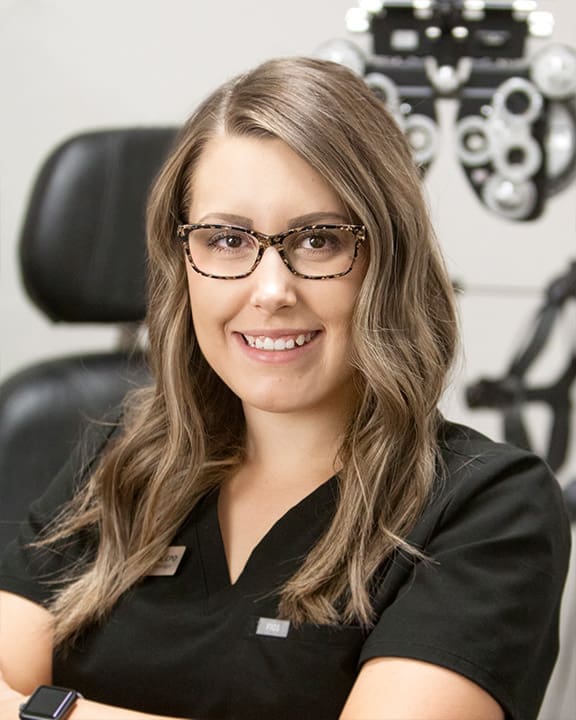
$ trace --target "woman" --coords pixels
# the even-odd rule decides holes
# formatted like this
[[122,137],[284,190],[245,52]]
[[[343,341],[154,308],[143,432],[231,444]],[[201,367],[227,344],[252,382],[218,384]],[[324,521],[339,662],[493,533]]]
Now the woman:
[[3,559],[0,642],[4,717],[10,717],[37,685],[54,683],[83,693],[72,697],[72,718],[133,718],[144,714],[196,718],[491,719],[535,717],[557,652],[557,615],[568,555],[568,528],[557,484],[538,458],[445,422],[436,410],[457,343],[453,293],[430,227],[417,172],[401,132],[362,81],[338,65],[308,58],[271,61],[217,90],[188,121],[152,192],[149,209],[149,332],[154,385],[131,398],[118,422],[101,428],[34,507],[20,542]]

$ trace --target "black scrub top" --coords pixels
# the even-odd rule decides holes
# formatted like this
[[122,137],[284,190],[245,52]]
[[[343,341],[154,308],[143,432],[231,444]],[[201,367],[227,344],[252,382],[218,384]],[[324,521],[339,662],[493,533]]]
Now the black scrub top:
[[[218,520],[216,490],[207,495],[195,507],[172,541],[173,575],[150,575],[126,592],[103,623],[87,628],[73,647],[54,655],[54,683],[78,690],[89,699],[148,712],[190,718],[254,720],[337,719],[363,662],[381,656],[416,658],[452,669],[483,687],[502,705],[509,720],[535,719],[557,654],[559,604],[569,556],[569,526],[559,487],[545,464],[534,455],[490,440],[466,427],[445,423],[440,444],[443,465],[427,508],[408,539],[426,553],[428,560],[415,562],[402,554],[383,564],[372,594],[377,621],[370,631],[357,626],[292,625],[278,621],[276,589],[293,574],[331,521],[338,498],[338,477],[327,481],[286,513],[254,549],[240,578],[231,586]],[[54,586],[44,582],[86,550],[81,541],[67,549],[65,556],[25,547],[73,492],[78,480],[77,462],[71,461],[32,508],[19,540],[7,548],[0,565],[0,587],[45,605]]]

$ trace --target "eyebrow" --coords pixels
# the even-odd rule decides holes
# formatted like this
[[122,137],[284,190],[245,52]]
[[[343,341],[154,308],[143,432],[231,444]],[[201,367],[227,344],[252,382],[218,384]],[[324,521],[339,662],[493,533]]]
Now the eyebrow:
[[[346,224],[350,222],[349,218],[337,212],[317,212],[291,218],[288,223],[289,227],[297,227],[325,222],[328,223],[338,221],[342,222]],[[221,212],[211,212],[201,218],[198,222],[203,223],[211,220],[219,220],[250,229],[254,226],[251,218],[239,215]]]
[[290,224],[297,227],[297,226],[313,224],[332,221],[332,223],[336,219],[344,223],[349,223],[349,218],[337,212],[318,212],[300,216],[290,219]]

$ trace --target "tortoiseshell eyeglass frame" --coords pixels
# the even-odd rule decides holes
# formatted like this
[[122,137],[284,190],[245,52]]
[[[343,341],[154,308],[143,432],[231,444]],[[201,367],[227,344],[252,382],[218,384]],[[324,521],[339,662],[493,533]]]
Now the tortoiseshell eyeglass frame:
[[[342,277],[350,273],[358,256],[359,249],[366,239],[366,229],[364,225],[350,224],[317,224],[293,228],[277,234],[269,235],[250,229],[238,226],[223,224],[206,224],[202,223],[186,224],[177,225],[177,238],[183,243],[187,258],[194,271],[203,276],[216,279],[230,280],[244,278],[252,274],[259,264],[266,249],[273,247],[277,250],[283,262],[293,275],[301,278],[315,280],[323,280]],[[318,276],[307,275],[299,272],[293,268],[285,255],[283,244],[286,237],[296,232],[304,232],[313,230],[344,230],[353,233],[355,239],[354,252],[350,260],[350,266],[344,271],[338,273]],[[189,247],[188,237],[189,233],[198,229],[232,230],[245,233],[255,238],[259,246],[258,253],[252,266],[247,272],[238,275],[226,276],[207,273],[198,268],[193,259]]]

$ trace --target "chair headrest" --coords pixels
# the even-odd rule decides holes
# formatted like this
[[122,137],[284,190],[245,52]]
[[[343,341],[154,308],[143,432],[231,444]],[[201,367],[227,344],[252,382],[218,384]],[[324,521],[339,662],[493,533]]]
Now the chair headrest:
[[52,320],[65,322],[116,323],[141,321],[145,314],[145,207],[149,189],[175,137],[175,128],[131,128],[84,133],[69,139],[52,152],[40,170],[29,201],[20,240],[20,256],[24,286],[33,302]]

